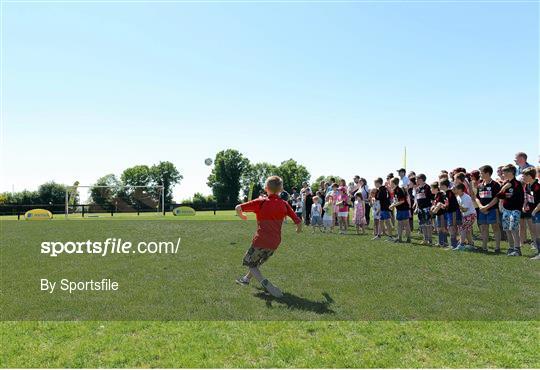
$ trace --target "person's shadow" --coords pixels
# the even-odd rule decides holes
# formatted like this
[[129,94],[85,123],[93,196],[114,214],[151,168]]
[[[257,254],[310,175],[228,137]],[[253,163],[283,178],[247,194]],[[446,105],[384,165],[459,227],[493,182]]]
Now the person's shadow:
[[320,301],[315,301],[297,296],[293,294],[284,292],[282,298],[277,298],[270,295],[263,288],[256,288],[260,291],[254,295],[254,296],[265,301],[267,307],[271,308],[273,302],[284,304],[290,309],[294,309],[313,312],[317,314],[333,314],[336,312],[328,307],[334,302],[328,293],[322,293],[324,300]]

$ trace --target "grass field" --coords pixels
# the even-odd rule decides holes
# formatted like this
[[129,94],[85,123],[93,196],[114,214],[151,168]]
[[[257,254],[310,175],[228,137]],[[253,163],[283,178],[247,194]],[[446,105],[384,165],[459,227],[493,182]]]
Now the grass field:
[[[536,263],[525,258],[450,252],[418,245],[398,245],[372,240],[367,236],[318,235],[308,231],[297,236],[290,224],[285,226],[283,246],[262,270],[287,293],[282,300],[272,299],[255,286],[246,288],[233,285],[232,280],[244,271],[239,262],[255,228],[253,222],[239,222],[232,212],[219,212],[217,216],[206,212],[190,218],[120,215],[108,217],[30,222],[2,219],[2,297],[4,322],[0,323],[2,343],[0,367],[288,367],[539,367],[539,269]],[[182,250],[177,256],[115,256],[99,258],[92,256],[61,256],[53,258],[39,255],[39,243],[44,240],[103,238],[111,235],[120,236],[134,240],[182,237]],[[32,279],[41,274],[73,277],[91,275],[104,271],[115,273],[120,280],[132,270],[131,281],[141,281],[154,295],[128,289],[124,295],[93,294],[78,300],[64,294],[49,298],[32,286]],[[133,308],[120,311],[109,308],[120,302],[119,306]],[[72,320],[76,318],[90,321],[47,321],[43,319]]]

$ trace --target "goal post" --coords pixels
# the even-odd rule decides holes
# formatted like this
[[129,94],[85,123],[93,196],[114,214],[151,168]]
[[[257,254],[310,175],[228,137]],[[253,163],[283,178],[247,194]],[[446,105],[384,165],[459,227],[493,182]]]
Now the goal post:
[[75,185],[66,188],[65,197],[65,217],[67,218],[71,215],[77,215],[83,217],[97,217],[117,214],[121,213],[126,214],[146,214],[165,215],[165,187],[161,185],[124,185],[117,184],[113,185]]

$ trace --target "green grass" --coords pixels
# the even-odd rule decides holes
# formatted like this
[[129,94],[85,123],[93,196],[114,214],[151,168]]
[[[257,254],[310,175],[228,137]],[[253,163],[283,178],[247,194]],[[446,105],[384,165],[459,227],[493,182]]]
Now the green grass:
[[[232,280],[243,271],[240,260],[249,243],[254,227],[254,222],[238,222],[233,212],[210,212],[191,217],[122,216],[30,222],[1,220],[2,318],[13,320],[22,318],[34,321],[5,321],[0,324],[2,343],[0,366],[5,367],[513,367],[538,367],[539,314],[538,265],[525,258],[450,252],[418,245],[398,245],[372,240],[367,236],[318,235],[310,231],[297,235],[290,224],[284,227],[284,243],[262,271],[286,292],[284,299],[277,300],[269,297],[254,286],[246,288],[233,285]],[[61,256],[54,258],[39,255],[39,243],[44,240],[103,239],[109,236],[120,236],[133,241],[182,237],[181,253],[174,256]],[[74,278],[101,276],[105,271],[124,281],[125,290],[115,295],[97,293],[75,297],[66,294],[49,297],[36,289],[35,279],[43,275]],[[82,322],[42,321],[46,319],[62,320],[79,318],[95,320]],[[169,319],[174,321],[103,321],[108,319],[135,320]],[[143,282],[148,291],[135,288],[133,282]]]

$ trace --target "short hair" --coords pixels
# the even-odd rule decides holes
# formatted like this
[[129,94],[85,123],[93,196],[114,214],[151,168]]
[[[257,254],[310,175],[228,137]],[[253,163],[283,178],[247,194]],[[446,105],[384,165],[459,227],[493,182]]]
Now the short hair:
[[383,183],[383,179],[379,177],[380,178],[376,178],[374,181],[374,182],[382,185]]
[[503,172],[507,172],[512,173],[515,177],[516,171],[516,167],[512,164],[508,164],[504,166],[503,166],[502,170]]
[[420,174],[416,177],[419,179],[420,179],[425,182],[427,178],[425,174]]
[[517,154],[516,152],[516,157],[521,157],[525,160],[527,160],[528,157],[526,153],[522,152],[518,152]]
[[436,180],[435,182],[431,183],[431,185],[430,185],[432,188],[439,189],[439,184]]
[[338,184],[334,182],[334,184],[333,182],[331,186],[332,188],[336,187],[336,188],[340,186]]
[[480,166],[479,171],[482,173],[488,173],[490,175],[494,174],[493,173],[493,168],[489,165],[485,165],[481,167]]
[[537,172],[535,167],[529,167],[525,169],[524,168],[523,172],[522,172],[524,176],[529,176],[533,178],[533,180],[536,176]]
[[267,178],[266,183],[266,187],[273,193],[277,193],[281,191],[283,187],[283,180],[278,176],[271,176]]
[[400,179],[398,178],[392,178],[391,183],[395,185],[395,186],[399,186]]
[[450,181],[447,179],[445,179],[439,182],[440,186],[444,186],[449,188],[450,186]]
[[311,199],[313,199],[313,201],[318,201],[320,199],[319,196],[315,195],[317,196],[315,196]]
[[456,189],[461,191],[465,191],[465,187],[464,184],[460,183],[461,184],[457,184],[455,187]]
[[464,172],[460,172],[456,174],[455,173],[455,177],[461,181],[465,181],[466,177],[466,174]]

